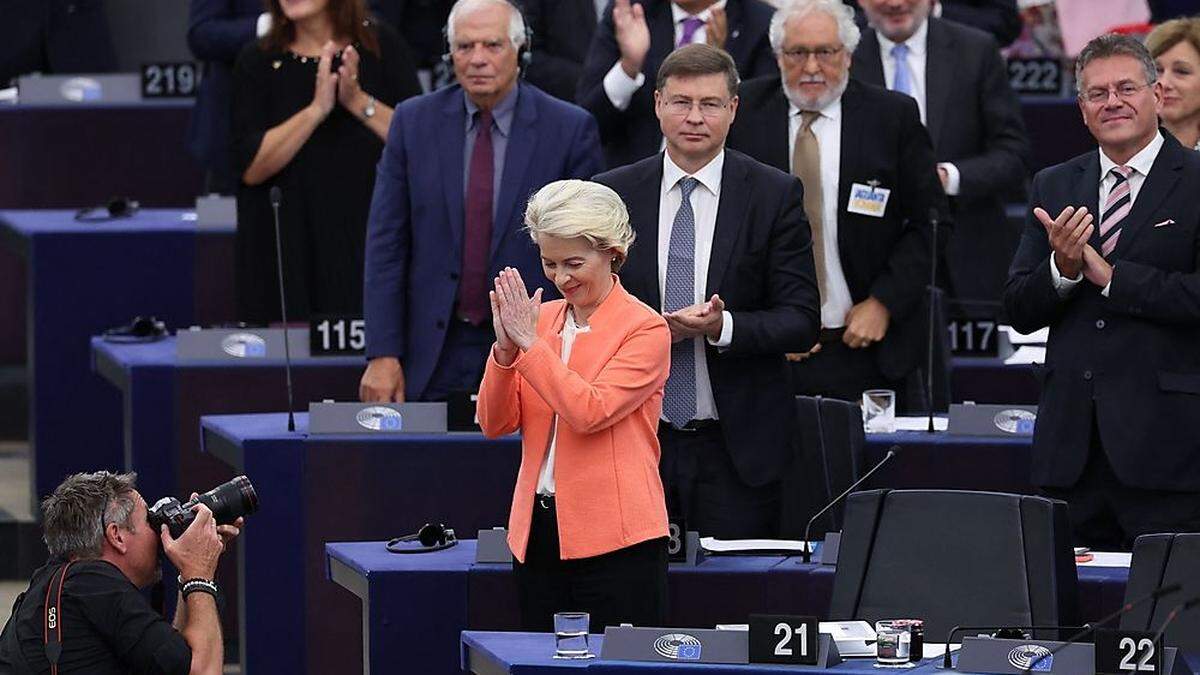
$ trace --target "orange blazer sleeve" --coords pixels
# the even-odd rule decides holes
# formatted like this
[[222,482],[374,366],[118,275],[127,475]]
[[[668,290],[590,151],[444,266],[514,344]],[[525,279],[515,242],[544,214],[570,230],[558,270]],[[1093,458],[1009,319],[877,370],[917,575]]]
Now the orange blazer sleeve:
[[490,439],[518,431],[521,423],[520,377],[513,366],[502,366],[494,359],[494,347],[489,353],[477,400],[477,415],[483,434]]
[[655,316],[631,332],[592,382],[586,381],[566,365],[541,335],[532,347],[518,358],[513,365],[527,383],[553,410],[562,422],[578,433],[587,434],[608,428],[634,411],[663,386],[669,374],[670,334],[665,322]]

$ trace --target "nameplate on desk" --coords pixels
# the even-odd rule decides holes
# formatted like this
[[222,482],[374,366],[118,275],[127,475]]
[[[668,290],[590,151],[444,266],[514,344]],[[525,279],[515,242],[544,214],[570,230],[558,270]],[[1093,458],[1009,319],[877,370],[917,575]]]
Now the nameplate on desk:
[[[178,331],[176,335],[177,358],[182,361],[193,360],[223,360],[243,362],[265,359],[281,359],[285,358],[284,330],[280,328],[257,328],[253,329],[210,329]],[[302,328],[287,330],[291,359],[309,358],[308,331]]]
[[490,529],[481,529],[477,533],[476,563],[482,563],[511,564],[513,558],[507,540],[507,531],[502,526]]
[[1092,644],[1077,643],[1065,645],[1061,642],[1042,640],[1019,640],[978,637],[965,637],[957,656],[956,671],[961,672],[999,674],[1036,673],[1093,674],[1094,652]]
[[732,631],[709,629],[675,628],[653,628],[622,626],[606,627],[600,656],[602,660],[619,660],[682,663],[705,663],[748,664],[748,633],[744,631]]
[[443,433],[447,432],[447,408],[445,402],[397,403],[320,402],[309,404],[309,435],[335,434],[390,435],[394,434]]
[[32,75],[18,77],[18,105],[48,104],[57,105],[66,104],[133,103],[141,102],[141,82],[139,73],[125,74]]
[[195,204],[197,227],[201,229],[236,227],[237,221],[237,206],[235,197],[216,194],[197,197]]
[[949,411],[948,432],[954,434],[1009,437],[1032,436],[1037,416],[1037,407],[1028,405],[962,404],[951,404]]

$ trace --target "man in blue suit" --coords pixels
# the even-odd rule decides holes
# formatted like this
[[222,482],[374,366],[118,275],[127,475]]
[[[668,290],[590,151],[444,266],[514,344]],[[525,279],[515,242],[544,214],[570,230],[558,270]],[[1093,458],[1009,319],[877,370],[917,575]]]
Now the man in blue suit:
[[518,268],[525,279],[543,279],[538,251],[522,228],[525,203],[532,193],[549,182],[567,178],[587,178],[603,169],[596,122],[583,110],[518,81],[520,54],[527,38],[520,12],[506,0],[457,0],[447,20],[447,34],[457,85],[406,101],[396,108],[383,156],[379,164],[367,232],[364,297],[368,364],[359,389],[363,401],[444,400],[451,392],[475,390],[493,339],[487,293],[493,279],[504,266]]

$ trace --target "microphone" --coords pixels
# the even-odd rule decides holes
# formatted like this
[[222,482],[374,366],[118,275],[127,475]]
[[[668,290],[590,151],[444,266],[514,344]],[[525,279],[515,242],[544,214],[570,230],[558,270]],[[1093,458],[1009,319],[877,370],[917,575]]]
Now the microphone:
[[285,358],[285,368],[288,403],[288,431],[295,431],[294,406],[294,396],[291,369],[290,346],[283,273],[283,264],[279,210],[282,200],[282,190],[275,184],[270,188],[269,195],[274,217],[274,223],[276,239],[277,266],[280,297],[281,318],[283,323]]
[[1160,628],[1153,637],[1153,642],[1157,645],[1163,637],[1168,627],[1175,619],[1178,615],[1188,611],[1198,605],[1200,605],[1200,596],[1196,596],[1177,605],[1169,611],[1163,623]]
[[981,630],[994,630],[1013,629],[1025,631],[1026,630],[1058,630],[1080,628],[1076,626],[1054,625],[1025,625],[1021,626],[1007,625],[961,625],[953,627],[947,636],[946,649],[944,653],[942,669],[948,670],[953,669],[951,662],[951,653],[949,646],[955,634],[966,631]]
[[934,346],[935,342],[935,315],[937,261],[938,257],[937,236],[940,218],[936,207],[930,207],[928,214],[932,232],[931,243],[931,272],[929,290],[929,304],[926,385],[926,391],[928,406],[928,418],[927,433],[935,432],[934,419],[933,380]]
[[804,544],[802,554],[802,559],[805,564],[811,562],[811,549],[809,543],[809,537],[812,525],[820,517],[863,483],[886,463],[895,456],[900,449],[900,445],[893,445],[881,460],[865,474],[852,484],[842,493],[809,519],[804,532]]
[[1134,600],[1126,603],[1114,612],[1093,623],[1085,624],[1080,631],[1061,644],[1057,646],[1048,653],[1038,657],[1027,667],[1026,672],[1030,672],[1046,658],[1052,657],[1068,645],[1076,643],[1089,636],[1099,628],[1130,611],[1135,607],[1147,601],[1158,599],[1181,590],[1182,584],[1178,582],[1165,584]]

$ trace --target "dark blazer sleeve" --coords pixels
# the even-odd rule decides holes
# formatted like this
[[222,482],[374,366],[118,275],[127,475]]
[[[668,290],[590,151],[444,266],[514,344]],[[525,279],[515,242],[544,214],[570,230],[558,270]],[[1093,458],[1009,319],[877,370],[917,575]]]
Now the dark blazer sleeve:
[[[904,316],[914,309],[924,296],[930,269],[930,249],[932,228],[929,218],[930,210],[935,208],[944,220],[947,213],[946,200],[937,174],[932,142],[920,118],[915,99],[906,98],[897,112],[901,115],[899,165],[902,169],[898,193],[902,200],[901,216],[904,220],[903,231],[894,246],[884,269],[870,282],[870,294],[886,306],[894,319]],[[944,244],[947,232],[940,232],[939,243]],[[942,231],[949,225],[942,220]]]
[[959,196],[964,198],[989,197],[1021,186],[1027,174],[1031,151],[1023,120],[1019,101],[1009,84],[1007,70],[996,46],[991,40],[981,36],[986,42],[981,45],[983,64],[979,84],[979,111],[983,135],[980,153],[963,158],[950,160],[960,171]]
[[1054,287],[1049,262],[1051,251],[1044,227],[1033,214],[1033,207],[1043,205],[1046,175],[1043,171],[1034,178],[1030,194],[1029,209],[1020,242],[1009,271],[1009,276],[1003,297],[1005,310],[1012,326],[1022,333],[1030,333],[1056,322],[1063,311],[1064,301]]
[[[1107,307],[1140,319],[1167,323],[1193,325],[1200,324],[1200,272],[1194,269],[1188,273],[1162,270],[1146,264],[1128,260],[1119,260],[1114,265]],[[1193,241],[1194,259],[1200,261],[1200,229]]]
[[816,343],[820,326],[820,302],[812,250],[811,230],[803,209],[803,187],[798,179],[792,178],[773,221],[764,263],[767,269],[764,300],[762,309],[746,311],[730,310],[733,317],[733,336],[729,349],[730,353],[776,354],[807,350]]
[[249,16],[237,15],[232,0],[192,0],[189,4],[189,21],[187,37],[188,47],[196,58],[206,61],[217,61],[229,64],[234,62],[242,48],[256,37],[257,15]]
[[570,142],[566,177],[588,180],[605,169],[605,163],[596,121],[591,115],[584,115],[575,130],[574,138]]
[[942,5],[942,18],[973,26],[988,32],[994,36],[1000,46],[1008,46],[1021,34],[1022,24],[1017,7],[1016,0],[946,0]]
[[[635,102],[624,111],[617,109],[612,103],[604,90],[603,83],[604,77],[620,57],[620,51],[615,38],[614,25],[610,5],[595,32],[582,69],[582,73],[576,93],[576,102],[596,118],[602,135],[605,139],[619,137],[625,132],[625,121],[631,117],[631,111],[639,108]],[[642,87],[653,86],[648,80]]]
[[406,346],[404,329],[407,307],[407,281],[411,239],[410,220],[410,197],[408,186],[407,142],[404,131],[408,111],[403,106],[396,108],[382,156],[378,165],[368,221],[365,248],[364,290],[364,316],[367,326],[366,357],[394,356],[403,360]]

